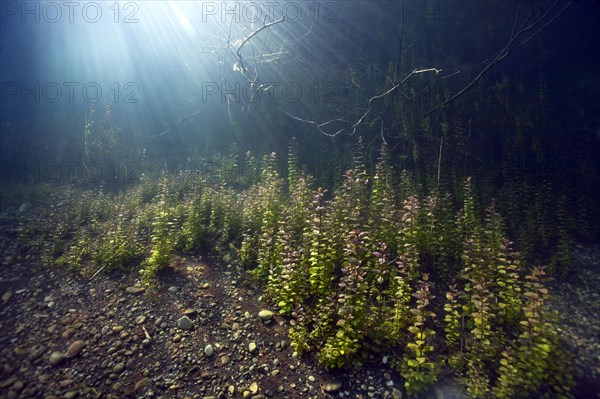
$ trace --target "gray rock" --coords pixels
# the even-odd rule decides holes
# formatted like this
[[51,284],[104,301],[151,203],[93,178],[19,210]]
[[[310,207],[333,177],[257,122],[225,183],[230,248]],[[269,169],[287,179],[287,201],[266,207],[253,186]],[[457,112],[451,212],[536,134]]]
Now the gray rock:
[[191,320],[187,316],[183,316],[177,320],[177,325],[180,329],[189,330],[193,327],[193,324]]
[[211,357],[214,353],[213,345],[209,344],[205,347],[204,352],[207,357]]

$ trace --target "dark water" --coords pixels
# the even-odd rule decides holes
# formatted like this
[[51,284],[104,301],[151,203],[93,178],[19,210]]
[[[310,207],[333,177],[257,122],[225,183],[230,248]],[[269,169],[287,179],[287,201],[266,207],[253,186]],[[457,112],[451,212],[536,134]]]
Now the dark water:
[[[383,121],[383,137],[407,156],[406,138],[415,133],[425,153],[438,146],[431,137],[450,136],[453,130],[469,131],[476,147],[469,161],[476,168],[479,158],[499,164],[504,155],[494,142],[515,133],[515,118],[531,117],[530,129],[539,131],[545,146],[598,147],[599,106],[596,96],[599,76],[598,3],[590,0],[575,2],[561,13],[567,2],[524,2],[516,18],[517,2],[388,1],[300,2],[131,2],[115,3],[93,2],[70,5],[49,2],[3,2],[1,30],[2,126],[2,162],[23,162],[29,178],[44,179],[44,171],[32,171],[46,162],[57,162],[63,175],[70,173],[63,163],[83,162],[85,117],[92,112],[96,131],[104,126],[115,133],[110,148],[120,166],[140,161],[143,151],[148,162],[180,168],[187,158],[210,158],[214,152],[226,152],[235,141],[242,151],[284,152],[292,134],[307,148],[328,146],[331,141],[321,133],[339,134],[336,144],[349,141],[347,132],[363,136],[377,147],[381,141],[379,115]],[[423,115],[466,87],[508,43],[512,52],[486,71],[472,88],[442,108],[428,114],[430,127],[423,129]],[[413,76],[393,94],[373,103],[373,112],[353,130],[368,105],[368,99],[401,82],[413,69],[442,69]],[[240,42],[263,25],[285,17],[284,21],[262,30],[245,43],[240,52],[246,76],[235,70]],[[321,132],[315,126],[290,117],[287,113],[302,119],[326,124]],[[5,164],[3,177],[6,181],[15,172]],[[462,157],[461,153],[449,153],[447,157]]]

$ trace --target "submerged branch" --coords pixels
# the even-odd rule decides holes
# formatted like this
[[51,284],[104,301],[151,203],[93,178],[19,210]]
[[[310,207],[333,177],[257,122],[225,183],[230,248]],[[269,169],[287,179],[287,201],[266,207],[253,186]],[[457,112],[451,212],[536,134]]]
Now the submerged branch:
[[238,47],[236,51],[236,57],[238,61],[239,67],[244,74],[247,70],[243,62],[243,58],[241,53],[244,45],[253,37],[263,30],[269,27],[280,23],[285,21],[285,15],[281,19],[268,23],[263,23],[263,25],[252,32],[244,39]]
[[[495,65],[502,60],[522,47],[538,35],[551,24],[569,8],[573,4],[573,0],[570,0],[559,10],[544,23],[542,23],[559,4],[562,0],[556,0],[540,17],[531,22],[527,17],[521,24],[517,30],[519,24],[521,5],[520,1],[515,16],[511,35],[506,45],[487,61],[483,69],[463,88],[446,100],[423,114],[424,117],[445,106],[467,92]],[[528,36],[523,38],[522,36],[526,34],[535,27],[539,27]]]

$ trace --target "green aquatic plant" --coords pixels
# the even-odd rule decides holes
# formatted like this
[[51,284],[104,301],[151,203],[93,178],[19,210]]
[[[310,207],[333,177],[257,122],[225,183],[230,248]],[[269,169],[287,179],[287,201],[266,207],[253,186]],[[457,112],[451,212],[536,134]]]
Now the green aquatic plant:
[[338,281],[336,304],[335,325],[331,334],[325,342],[319,353],[319,361],[329,367],[339,367],[350,364],[355,355],[361,347],[367,330],[366,325],[367,317],[367,305],[369,290],[368,274],[370,270],[370,263],[374,261],[372,244],[367,231],[353,230],[347,235],[343,261],[340,269],[341,275]]
[[[539,390],[543,385],[547,391],[543,396],[557,398],[572,398],[570,391],[573,384],[572,378],[566,369],[566,363],[562,361],[565,355],[559,344],[558,332],[553,324],[555,316],[544,306],[549,297],[549,293],[545,285],[547,281],[544,270],[536,266],[526,278],[524,293],[525,303],[523,307],[523,318],[520,323],[522,328],[519,336],[516,341],[501,354],[498,380],[493,392],[494,398],[514,398],[525,397]],[[556,359],[557,354],[561,356],[562,360]]]
[[436,315],[431,309],[431,301],[436,297],[431,294],[428,279],[428,274],[423,274],[418,283],[418,289],[411,295],[416,299],[416,303],[410,310],[412,321],[408,328],[409,336],[406,345],[401,366],[401,373],[404,379],[404,386],[408,394],[412,396],[422,392],[437,380],[438,370],[438,366],[434,359],[435,354],[434,351],[433,338],[436,332],[429,325]]
[[163,177],[160,184],[160,190],[157,201],[154,205],[150,236],[151,245],[150,254],[145,261],[142,274],[144,282],[150,284],[160,269],[164,268],[169,264],[169,260],[175,248],[179,223],[181,207],[174,202],[172,196],[172,191],[173,187],[170,181],[165,177]]

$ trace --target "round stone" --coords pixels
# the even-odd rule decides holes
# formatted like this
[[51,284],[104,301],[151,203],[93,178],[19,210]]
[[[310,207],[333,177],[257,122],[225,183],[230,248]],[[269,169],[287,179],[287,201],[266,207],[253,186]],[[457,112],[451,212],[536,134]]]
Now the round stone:
[[115,365],[113,369],[113,372],[117,373],[121,373],[125,368],[125,364],[124,362],[120,362]]
[[260,311],[258,315],[263,321],[267,321],[271,320],[273,316],[273,312],[270,310],[264,309]]
[[66,355],[60,352],[52,352],[49,360],[50,364],[54,366],[58,365],[63,362],[66,358]]
[[184,316],[177,320],[177,326],[181,329],[188,330],[192,328],[193,326],[193,324],[191,320],[186,316]]
[[86,345],[85,341],[81,340],[77,340],[72,343],[69,347],[66,353],[66,358],[71,358],[75,357],[84,349]]

